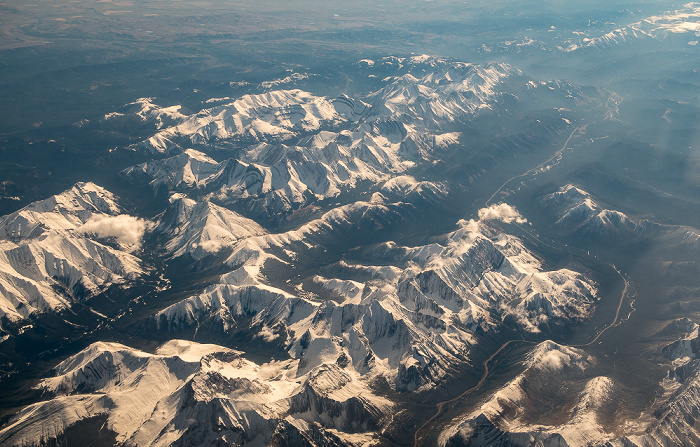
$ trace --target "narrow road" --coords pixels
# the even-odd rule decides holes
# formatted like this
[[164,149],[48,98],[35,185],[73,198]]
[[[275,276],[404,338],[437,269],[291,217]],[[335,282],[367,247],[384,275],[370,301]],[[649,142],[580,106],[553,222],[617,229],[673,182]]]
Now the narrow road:
[[596,342],[600,337],[606,331],[612,327],[614,327],[617,323],[623,302],[628,292],[629,286],[629,282],[619,270],[613,264],[609,264],[616,272],[620,276],[624,282],[624,288],[621,294],[620,298],[614,318],[611,323],[606,326],[600,331],[598,333],[594,339],[589,342],[584,344],[574,345],[568,345],[574,347],[582,347],[589,346]]
[[518,178],[526,176],[533,172],[538,170],[549,163],[553,160],[560,156],[568,146],[569,143],[576,131],[580,130],[580,127],[576,127],[572,132],[564,144],[562,148],[555,152],[554,155],[539,165],[521,174],[514,176],[507,180],[499,187],[497,191],[492,194],[485,202],[485,206],[488,206],[490,202],[496,195],[500,193],[505,186],[512,181]]

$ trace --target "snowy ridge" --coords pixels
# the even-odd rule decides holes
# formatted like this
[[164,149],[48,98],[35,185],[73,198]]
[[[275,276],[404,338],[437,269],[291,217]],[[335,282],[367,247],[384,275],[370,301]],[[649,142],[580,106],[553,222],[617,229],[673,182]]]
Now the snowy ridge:
[[581,320],[588,316],[591,310],[590,305],[596,298],[595,289],[583,275],[567,269],[563,269],[555,272],[537,272],[518,284],[516,290],[517,295],[522,297],[522,301],[515,307],[514,315],[519,322],[535,331],[537,327],[547,324],[550,319],[571,320]]
[[[477,114],[504,110],[530,96],[555,95],[557,99],[573,106],[588,103],[600,104],[600,92],[588,93],[567,84],[554,82],[541,85],[529,81],[519,70],[502,63],[478,65],[424,55],[407,58],[388,57],[375,61],[363,60],[359,65],[364,70],[381,75],[385,87],[360,99],[343,95],[333,99],[324,98],[299,90],[275,90],[264,94],[217,100],[223,104],[206,108],[181,120],[178,125],[164,128],[137,145],[150,151],[166,153],[172,157],[147,162],[123,171],[126,175],[144,178],[156,188],[163,186],[174,192],[187,192],[190,198],[211,200],[225,204],[242,201],[252,217],[259,220],[280,219],[316,201],[338,196],[342,193],[366,188],[406,174],[409,169],[425,161],[436,161],[439,155],[463,144],[454,124],[472,120]],[[434,201],[445,185],[433,187],[424,184],[411,191],[401,185],[409,200],[424,195]],[[559,112],[549,123],[539,123],[553,133],[569,123]],[[237,156],[217,162],[203,152],[220,154],[233,148]]]
[[168,240],[166,244],[166,249],[174,258],[188,254],[195,259],[200,259],[210,254],[215,253],[223,248],[232,246],[241,239],[266,234],[265,230],[255,222],[236,213],[209,202],[196,202],[175,193],[170,199],[171,207],[163,216],[154,231],[160,233],[167,234]]
[[117,442],[142,446],[165,446],[179,443],[196,446],[210,445],[217,440],[233,444],[267,445],[276,437],[284,436],[286,425],[292,423],[304,432],[314,429],[338,440],[337,445],[353,445],[352,439],[373,437],[362,433],[377,430],[391,406],[387,400],[373,395],[362,382],[333,365],[316,368],[306,374],[297,374],[291,362],[272,362],[260,365],[244,359],[238,352],[215,345],[206,345],[180,340],[171,340],[151,354],[114,343],[96,343],[58,365],[55,376],[42,382],[37,386],[59,396],[54,399],[29,406],[15,416],[0,433],[2,445],[34,445],[51,440],[71,425],[98,415],[106,416],[107,428],[117,433]]
[[[0,218],[0,305],[0,320],[18,322],[37,313],[57,311],[69,307],[72,302],[94,295],[109,285],[124,283],[139,276],[143,271],[140,260],[127,252],[138,247],[145,228],[143,221],[121,213],[113,195],[99,186],[89,183],[80,183],[66,192],[32,204],[14,213]],[[116,248],[102,244],[103,239],[109,240]]]
[[191,149],[187,149],[180,154],[166,159],[146,163],[126,169],[123,174],[130,176],[145,175],[154,187],[164,185],[173,190],[188,188],[199,187],[204,184],[206,179],[216,173],[219,168],[219,164],[204,153]]
[[[601,376],[588,380],[581,392],[570,397],[576,402],[567,418],[568,422],[562,425],[550,426],[529,424],[527,413],[538,406],[537,400],[572,380],[578,382],[579,377],[596,361],[581,350],[559,345],[551,341],[545,341],[536,346],[527,357],[524,371],[496,392],[468,416],[443,432],[439,440],[439,445],[515,445],[519,446],[536,445],[556,445],[573,446],[596,445],[606,441],[612,437],[598,422],[598,414],[607,412],[609,406],[614,405],[614,384],[611,379]],[[564,404],[561,396],[557,401]]]
[[[596,295],[595,286],[573,271],[542,272],[540,263],[517,239],[499,232],[482,223],[472,222],[445,237],[444,246],[438,243],[420,247],[401,247],[389,242],[377,250],[378,261],[393,263],[395,267],[376,268],[377,279],[369,282],[313,277],[311,281],[335,296],[337,301],[312,301],[300,287],[298,296],[266,284],[265,265],[271,258],[283,263],[294,262],[294,253],[314,247],[327,237],[359,224],[372,212],[379,219],[394,212],[391,205],[360,202],[328,212],[320,218],[290,232],[249,238],[235,245],[228,262],[238,268],[200,294],[172,305],[156,314],[157,327],[173,331],[205,324],[224,332],[248,330],[238,322],[243,321],[266,341],[284,340],[284,347],[299,363],[299,372],[330,364],[337,364],[347,371],[367,377],[383,376],[398,389],[412,390],[431,387],[443,377],[450,365],[465,360],[475,340],[473,331],[479,328],[486,330],[496,327],[502,318],[513,314],[526,330],[537,331],[547,323],[586,318]],[[372,270],[369,266],[345,265],[348,271]]]
[[654,228],[654,224],[648,221],[634,221],[620,211],[603,209],[593,200],[589,193],[571,184],[567,184],[555,192],[548,195],[541,202],[556,215],[558,224],[574,231],[583,236],[604,241],[612,241],[639,237],[644,235]]
[[[555,216],[557,224],[590,240],[601,242],[631,242],[651,238],[655,239],[662,243],[665,251],[680,250],[685,253],[692,259],[697,259],[697,251],[700,247],[700,230],[692,227],[675,225],[665,225],[644,219],[636,220],[629,217],[620,211],[604,209],[585,191],[573,185],[568,184],[543,199],[542,203],[547,210]],[[669,260],[668,269],[668,275],[682,274],[683,265],[672,256]]]
[[[189,150],[170,158],[148,162],[125,171],[126,176],[145,175],[154,187],[164,185],[174,191],[194,190],[220,202],[249,201],[254,212],[269,216],[282,216],[302,206],[317,200],[336,196],[342,192],[353,189],[360,182],[378,183],[404,171],[414,163],[404,159],[409,155],[400,153],[406,146],[405,142],[411,138],[407,129],[405,138],[391,139],[376,133],[373,126],[368,126],[356,132],[343,131],[339,133],[323,131],[302,142],[303,146],[287,146],[283,144],[261,144],[250,146],[242,156],[216,163],[200,152]],[[414,143],[413,155],[419,157],[422,150]]]
[[447,123],[466,119],[483,110],[491,110],[499,101],[503,94],[498,88],[508,77],[521,75],[520,71],[502,63],[492,63],[481,66],[465,63],[449,61],[445,59],[428,56],[411,58],[406,62],[398,62],[398,72],[387,86],[369,96],[366,100],[373,105],[373,114],[394,116],[410,120],[419,120],[439,127]]
[[297,89],[293,90],[278,90],[256,95],[246,95],[227,103],[204,109],[193,115],[178,117],[176,125],[162,129],[152,137],[136,146],[150,151],[167,153],[178,148],[178,141],[187,141],[190,145],[218,140],[235,139],[246,141],[284,141],[303,133],[317,130],[322,126],[333,126],[345,120],[336,110],[331,102],[324,98],[315,96],[310,93]]
[[101,213],[114,215],[119,214],[120,209],[113,194],[92,183],[78,183],[72,188],[62,193],[31,204],[14,213],[0,217],[0,238],[19,243],[25,240],[38,238],[46,232],[66,232],[74,229],[83,224],[95,213]]
[[564,50],[573,51],[583,48],[602,47],[619,44],[636,39],[651,39],[662,40],[672,35],[688,34],[691,41],[697,42],[697,34],[700,30],[700,4],[693,2],[683,5],[683,9],[667,12],[660,15],[648,17],[638,22],[614,30],[599,37],[585,38],[578,44],[571,44]]
[[519,239],[496,231],[485,223],[471,221],[462,224],[462,228],[447,236],[444,244],[435,244],[411,248],[386,245],[386,256],[402,260],[417,267],[409,268],[399,286],[405,289],[414,300],[429,302],[437,300],[444,307],[452,296],[454,300],[448,307],[463,324],[486,327],[498,324],[498,320],[511,315],[527,330],[537,332],[550,321],[576,320],[587,317],[591,310],[591,304],[596,298],[595,287],[581,275],[569,270],[542,272],[540,263],[523,245]]
[[381,188],[382,193],[389,197],[395,197],[401,200],[406,200],[414,204],[419,198],[434,201],[444,198],[449,192],[448,186],[442,182],[417,181],[414,177],[407,175],[402,175],[393,178],[384,183]]
[[128,125],[132,121],[138,121],[143,125],[152,125],[156,129],[160,129],[174,125],[186,118],[180,105],[176,105],[167,107],[160,107],[153,102],[154,98],[140,98],[132,103],[125,105],[120,111],[107,114],[103,117],[103,121],[111,125]]

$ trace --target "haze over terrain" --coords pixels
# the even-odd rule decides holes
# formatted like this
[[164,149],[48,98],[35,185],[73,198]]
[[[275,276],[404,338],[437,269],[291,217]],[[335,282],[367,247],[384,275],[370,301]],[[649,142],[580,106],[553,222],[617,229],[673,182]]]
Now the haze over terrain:
[[700,200],[700,3],[661,1],[624,2],[336,1],[39,1],[32,3],[0,1],[0,395],[0,445],[8,445],[543,446],[667,446],[700,444]]

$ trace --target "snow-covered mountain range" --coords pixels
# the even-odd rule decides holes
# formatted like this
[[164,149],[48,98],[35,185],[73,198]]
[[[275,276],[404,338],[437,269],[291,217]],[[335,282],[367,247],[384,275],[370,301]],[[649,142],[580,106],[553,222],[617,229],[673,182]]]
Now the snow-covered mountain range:
[[96,343],[58,365],[55,377],[40,382],[38,387],[55,396],[53,400],[28,407],[7,425],[1,435],[3,444],[18,445],[51,439],[76,422],[102,416],[121,445],[209,445],[222,442],[235,445],[269,445],[278,442],[294,443],[298,436],[329,445],[356,445],[358,441],[372,442],[373,433],[391,409],[391,402],[371,393],[337,365],[325,365],[299,375],[295,364],[288,361],[259,365],[244,359],[240,353],[220,346],[200,344],[181,340],[171,340],[151,354],[114,343]]
[[132,252],[139,248],[147,223],[123,212],[112,193],[92,183],[79,183],[69,190],[44,200],[31,204],[16,212],[0,218],[0,324],[17,324],[38,313],[59,311],[70,306],[72,302],[85,299],[112,285],[129,283],[145,271],[142,262]]
[[[92,183],[83,183],[0,218],[0,343],[14,342],[46,313],[75,330],[71,343],[44,356],[54,362],[23,385],[21,407],[0,421],[0,445],[58,445],[78,432],[100,433],[110,444],[132,446],[207,445],[347,446],[404,445],[411,436],[418,445],[421,423],[436,421],[433,436],[442,445],[669,445],[684,438],[695,439],[698,328],[690,319],[669,328],[659,353],[670,368],[657,403],[628,429],[615,424],[614,412],[624,406],[625,386],[599,365],[609,359],[590,342],[567,346],[567,337],[614,331],[630,303],[627,278],[611,263],[586,257],[551,238],[539,237],[531,222],[549,218],[553,236],[590,241],[591,246],[625,246],[653,240],[670,277],[696,265],[664,254],[679,247],[687,254],[699,248],[700,232],[689,226],[664,225],[608,208],[581,187],[555,177],[543,194],[524,199],[505,185],[520,178],[521,187],[556,168],[571,141],[583,145],[586,119],[609,120],[610,91],[557,80],[535,80],[506,63],[473,64],[425,55],[363,59],[352,66],[358,82],[373,86],[363,93],[327,95],[296,87],[309,76],[291,76],[235,97],[212,98],[193,111],[181,105],[159,106],[156,98],[140,98],[92,124],[135,134],[128,145],[111,150],[109,160],[125,160],[109,184],[125,182],[124,193],[149,195],[149,205],[128,210],[118,196]],[[77,325],[63,317],[91,298],[104,308],[96,324]],[[448,409],[455,390],[481,392],[479,402],[466,397]],[[620,298],[613,324],[596,312]],[[488,375],[499,354],[520,361]],[[141,287],[122,302],[105,291],[125,290],[134,284]],[[508,202],[491,203],[497,187]],[[159,278],[158,287],[143,280],[150,273]],[[529,200],[537,205],[532,210],[514,207]]]

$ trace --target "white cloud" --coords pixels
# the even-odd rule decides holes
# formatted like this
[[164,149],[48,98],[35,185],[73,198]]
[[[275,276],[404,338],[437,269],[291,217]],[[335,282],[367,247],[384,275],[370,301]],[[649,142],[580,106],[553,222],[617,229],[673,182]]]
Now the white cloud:
[[505,203],[491,205],[487,208],[483,208],[478,211],[479,220],[497,220],[506,223],[513,223],[511,222],[524,223],[528,221],[521,216],[519,212],[513,207]]
[[79,232],[84,233],[93,234],[99,237],[112,237],[116,238],[118,243],[125,246],[138,246],[145,232],[147,224],[145,220],[125,214],[116,216],[102,215],[97,215],[93,216],[80,227],[78,229]]
[[[496,220],[508,223],[516,222],[521,224],[527,222],[515,208],[505,203],[490,205],[489,207],[480,209],[478,213],[479,220],[471,219],[460,219],[457,223],[463,233],[460,238],[455,239],[453,249],[458,250],[457,245],[461,245],[465,241],[470,244],[482,233],[482,221],[489,220]],[[467,250],[466,245],[461,250]]]
[[[200,243],[195,245],[193,248],[200,248],[206,252],[211,253],[216,253],[222,248],[227,245],[226,240],[218,239],[211,239],[209,240],[200,241]],[[227,241],[231,242],[231,238]]]
[[475,233],[479,232],[479,226],[478,222],[473,219],[468,220],[468,221],[464,219],[460,219],[457,223],[457,225],[464,229],[468,232],[471,233]]

